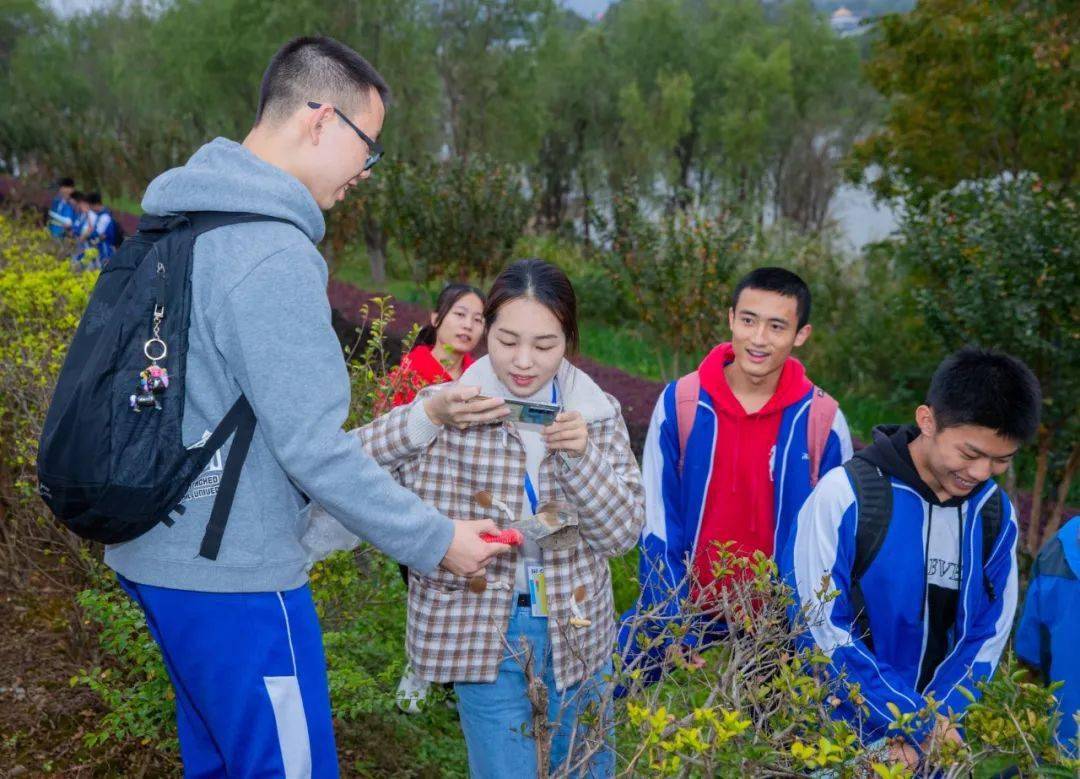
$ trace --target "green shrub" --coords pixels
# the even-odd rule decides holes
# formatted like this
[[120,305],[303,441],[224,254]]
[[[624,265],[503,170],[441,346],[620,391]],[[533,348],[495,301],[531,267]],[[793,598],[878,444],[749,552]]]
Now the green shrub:
[[38,441],[55,379],[96,278],[96,273],[73,274],[65,255],[69,247],[52,242],[42,229],[18,222],[0,213],[0,574],[10,576],[14,585],[43,558],[55,561],[48,566],[50,577],[67,583],[86,572],[82,570],[79,540],[43,513],[43,507],[37,495],[35,467]]
[[[680,610],[688,619],[643,642],[679,641],[690,631],[700,649],[709,642],[709,626],[723,620],[731,629],[700,655],[668,652],[665,676],[658,685],[641,689],[634,684],[642,669],[633,667],[616,670],[617,677],[631,690],[624,703],[616,709],[617,751],[628,776],[783,776],[814,775],[823,769],[829,777],[910,777],[915,773],[888,763],[883,753],[860,743],[850,723],[833,719],[830,712],[844,700],[865,708],[858,686],[847,683],[846,679],[822,673],[829,659],[816,648],[794,651],[796,633],[827,617],[817,609],[804,610],[794,627],[789,624],[786,610],[792,602],[789,589],[777,578],[775,564],[759,552],[751,559],[740,558],[723,549],[716,564],[718,576],[735,574],[727,587],[708,596],[684,600]],[[1054,743],[1053,690],[1028,681],[1009,652],[993,678],[980,686],[981,700],[971,704],[964,719],[965,745],[931,744],[917,776],[992,776],[1011,767],[1021,775],[1068,776],[1080,768],[1080,761],[1065,759]],[[897,715],[892,734],[897,738],[918,720],[932,719],[940,714],[933,702],[916,715]],[[660,605],[653,614],[664,614],[667,605]],[[823,594],[832,585],[824,579]]]
[[373,206],[383,228],[409,256],[414,282],[423,283],[433,280],[489,280],[505,265],[531,213],[531,203],[522,192],[521,183],[516,171],[480,157],[470,159],[400,165],[384,173],[383,194]]
[[907,270],[918,306],[931,334],[944,349],[951,350],[968,343],[1001,349],[1022,358],[1039,378],[1043,394],[1041,424],[1038,434],[1031,520],[1026,539],[1027,552],[1036,554],[1043,541],[1058,530],[1072,481],[1080,469],[1080,211],[1071,195],[1024,175],[1013,181],[987,181],[936,196],[926,210],[909,209],[893,248],[898,262]]
[[611,233],[611,251],[602,255],[607,272],[624,300],[642,335],[655,349],[664,379],[674,379],[690,368],[684,355],[699,355],[723,339],[727,331],[726,309],[735,270],[750,247],[754,237],[751,224],[733,214],[722,214],[716,217],[680,212],[662,217],[658,225],[647,218],[632,199],[616,199],[614,226]]
[[986,755],[981,762],[979,776],[990,776],[1014,766],[1021,776],[1073,776],[1080,767],[1080,760],[1063,760],[1055,742],[1056,721],[1061,717],[1054,694],[1060,683],[1047,687],[1031,680],[1027,670],[1019,666],[1013,652],[1009,651],[992,679],[982,686],[982,699],[970,706],[965,722],[965,736],[972,753]]
[[86,746],[93,747],[112,741],[120,744],[134,742],[173,761],[179,761],[179,750],[175,722],[175,696],[157,645],[149,634],[142,609],[122,591],[110,571],[97,562],[90,587],[79,593],[77,600],[88,621],[98,627],[98,643],[104,653],[102,664],[92,666],[70,680],[72,684],[83,684],[100,697],[108,711],[84,737]]

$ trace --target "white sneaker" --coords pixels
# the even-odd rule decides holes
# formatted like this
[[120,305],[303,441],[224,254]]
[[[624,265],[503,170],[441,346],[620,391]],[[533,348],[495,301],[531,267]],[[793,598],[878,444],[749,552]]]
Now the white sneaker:
[[420,714],[426,700],[430,687],[430,683],[420,678],[415,672],[410,662],[407,666],[396,690],[396,702],[399,709],[403,712],[409,714]]

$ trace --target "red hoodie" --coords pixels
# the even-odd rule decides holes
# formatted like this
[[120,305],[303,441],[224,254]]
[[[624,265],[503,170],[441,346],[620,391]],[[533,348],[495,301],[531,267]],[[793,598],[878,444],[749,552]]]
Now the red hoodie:
[[714,580],[712,564],[720,556],[713,542],[733,542],[732,552],[750,557],[756,549],[772,556],[775,525],[773,473],[776,442],[784,409],[804,397],[812,386],[801,363],[790,356],[783,367],[775,393],[759,411],[749,415],[732,392],[723,369],[734,360],[734,350],[729,342],[712,349],[699,368],[701,386],[712,400],[717,418],[717,432],[713,465],[707,491],[694,564],[699,587],[704,588]]

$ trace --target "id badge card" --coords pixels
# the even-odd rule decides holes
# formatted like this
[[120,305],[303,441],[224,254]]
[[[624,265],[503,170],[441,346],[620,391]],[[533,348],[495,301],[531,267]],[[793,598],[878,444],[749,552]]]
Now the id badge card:
[[548,603],[543,565],[527,565],[527,574],[531,604],[531,617],[548,617]]

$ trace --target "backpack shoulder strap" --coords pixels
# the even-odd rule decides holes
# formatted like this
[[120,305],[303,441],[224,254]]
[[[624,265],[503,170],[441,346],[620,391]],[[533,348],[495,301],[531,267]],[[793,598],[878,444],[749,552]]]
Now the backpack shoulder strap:
[[236,224],[268,221],[295,224],[289,220],[263,214],[240,212],[224,212],[202,211],[200,212],[188,212],[184,214],[190,222],[193,236],[197,237],[202,234],[221,227]]
[[[188,224],[194,237],[221,227],[236,224],[265,221],[272,221],[293,224],[290,220],[254,213],[201,211],[162,215],[145,213],[140,216],[136,233],[157,237]],[[113,223],[118,225],[113,216]]]
[[810,483],[812,489],[818,482],[823,455],[834,420],[839,407],[837,401],[825,391],[815,385],[813,389],[808,418],[808,450],[810,462]]
[[852,569],[852,583],[857,585],[883,545],[892,516],[892,486],[890,480],[876,466],[861,457],[854,457],[843,465],[851,480],[857,501],[856,553]]
[[873,645],[862,587],[861,580],[882,547],[891,521],[893,497],[891,481],[875,465],[860,457],[852,457],[842,466],[850,477],[857,503],[856,549],[851,574],[850,597],[855,625],[859,626],[858,635],[873,652]]
[[700,376],[696,370],[677,379],[675,390],[676,394],[676,416],[679,438],[679,454],[678,471],[681,476],[684,469],[687,443],[695,420],[700,391]]
[[207,461],[212,454],[218,451],[229,437],[233,435],[233,441],[225,461],[216,497],[212,506],[211,513],[200,547],[199,556],[215,561],[218,555],[243,466],[249,450],[257,422],[254,412],[245,396],[241,394],[222,420],[204,447]]
[[983,582],[984,588],[990,601],[996,600],[996,594],[994,586],[986,572],[985,568],[1000,533],[1003,517],[1003,492],[998,486],[984,504],[981,512],[982,524],[982,538]]

